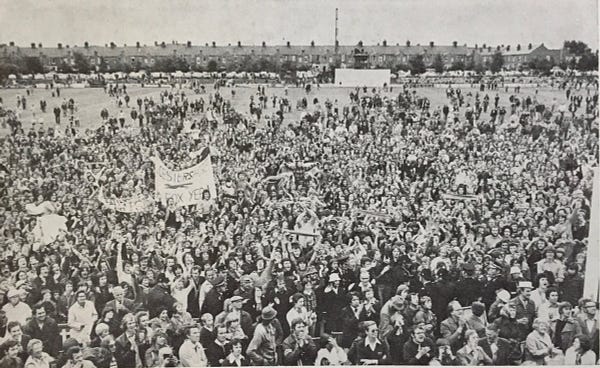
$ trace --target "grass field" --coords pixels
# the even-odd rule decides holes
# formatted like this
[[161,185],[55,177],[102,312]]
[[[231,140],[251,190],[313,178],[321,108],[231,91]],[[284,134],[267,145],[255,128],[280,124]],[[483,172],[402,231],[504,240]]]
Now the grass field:
[[[43,119],[45,127],[54,126],[53,108],[60,105],[64,99],[74,98],[78,109],[75,115],[80,120],[82,129],[98,127],[101,123],[100,112],[102,108],[106,107],[112,115],[118,115],[119,109],[114,98],[109,97],[101,88],[71,89],[63,88],[60,97],[52,97],[50,90],[34,89],[33,95],[27,96],[27,110],[19,112],[23,125],[27,130],[31,125],[32,121]],[[249,107],[250,95],[255,94],[257,90],[256,86],[246,85],[235,87],[236,95],[232,97],[231,88],[225,87],[220,89],[222,95],[231,100],[237,110],[245,114],[249,114]],[[341,107],[349,102],[348,94],[353,89],[327,86],[319,89],[314,88],[312,92],[308,95],[310,104],[315,97],[322,101],[328,99],[332,101],[337,99]],[[127,89],[131,98],[129,110],[123,107],[123,111],[127,117],[137,98],[152,97],[155,101],[159,101],[159,93],[166,88],[142,88],[138,86],[132,86]],[[430,98],[432,108],[447,103],[444,88],[418,88],[416,93]],[[565,91],[560,91],[547,87],[539,89],[538,101],[548,104],[555,98],[559,104],[566,103]],[[10,109],[16,109],[17,95],[26,96],[25,89],[1,89],[0,94],[4,107]],[[286,117],[287,121],[298,119],[301,112],[295,109],[296,101],[307,95],[302,88],[288,87],[288,97],[292,106],[292,113]],[[207,102],[209,93],[214,93],[213,87],[209,86],[205,94],[195,94],[191,89],[183,89],[189,99],[193,100],[202,96]],[[284,96],[284,89],[280,87],[267,87],[267,96]],[[509,95],[514,93],[511,88],[507,94],[504,90],[498,90],[501,104],[507,104]],[[520,95],[534,95],[535,88],[522,88]],[[400,88],[395,86],[392,91],[382,93],[390,97],[397,96]],[[45,99],[47,103],[46,113],[41,112],[39,105],[40,99]],[[471,92],[475,95],[476,89],[463,88],[463,93]],[[492,102],[497,91],[487,91]],[[8,129],[0,129],[0,135],[8,134]],[[265,113],[270,114],[274,112],[270,105]]]

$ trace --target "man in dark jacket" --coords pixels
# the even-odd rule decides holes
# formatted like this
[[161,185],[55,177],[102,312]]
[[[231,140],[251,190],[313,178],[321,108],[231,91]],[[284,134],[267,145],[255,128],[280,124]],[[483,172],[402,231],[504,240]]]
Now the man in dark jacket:
[[39,303],[34,306],[32,313],[34,317],[24,326],[25,333],[32,338],[38,339],[44,342],[44,349],[47,353],[56,358],[58,356],[61,349],[61,343],[62,339],[60,335],[58,326],[55,320],[48,316],[44,306]]
[[564,279],[562,283],[561,282],[559,288],[561,295],[561,299],[568,302],[572,305],[577,305],[580,297],[583,295],[584,279],[578,274],[578,268],[577,264],[573,263],[567,266],[567,271]]
[[223,276],[217,276],[213,282],[213,287],[206,295],[202,308],[202,313],[209,313],[216,316],[223,311],[224,307],[224,293],[226,289],[226,282]]
[[314,365],[317,353],[317,348],[314,342],[308,333],[307,326],[305,322],[301,319],[295,319],[292,323],[291,327],[292,333],[284,340],[282,345],[283,351],[283,363],[286,365]]
[[353,343],[348,353],[348,359],[355,365],[381,365],[388,364],[390,357],[390,348],[386,340],[381,340],[378,338],[379,332],[377,325],[374,321],[366,321],[364,324],[365,337],[356,339]]
[[486,337],[480,339],[478,344],[492,360],[494,365],[509,365],[518,364],[515,362],[511,362],[510,358],[512,349],[511,345],[508,340],[498,337],[497,325],[491,324],[487,326],[485,331]]
[[136,341],[136,330],[137,326],[135,316],[130,314],[124,316],[122,324],[125,332],[115,340],[115,352],[114,354],[118,368],[123,368],[140,367],[142,364],[142,360],[139,346]]
[[404,362],[409,365],[428,365],[430,361],[437,356],[436,347],[433,341],[426,337],[425,331],[422,327],[418,326],[413,330],[412,337],[404,344],[403,348]]
[[461,305],[465,305],[466,306],[470,305],[480,297],[483,289],[483,286],[481,282],[473,277],[475,269],[474,265],[470,263],[465,263],[463,266],[463,279],[457,283],[457,298]]
[[223,362],[226,357],[228,353],[227,344],[228,344],[227,337],[227,329],[224,325],[220,325],[222,326],[217,327],[216,335],[216,339],[215,339],[206,345],[205,344],[206,348],[205,352],[210,366],[222,366]]
[[173,306],[176,301],[174,297],[170,293],[169,284],[169,280],[164,274],[160,274],[157,278],[157,284],[149,290],[147,297],[147,307],[149,312],[151,316],[156,316],[164,309],[168,310],[172,310]]

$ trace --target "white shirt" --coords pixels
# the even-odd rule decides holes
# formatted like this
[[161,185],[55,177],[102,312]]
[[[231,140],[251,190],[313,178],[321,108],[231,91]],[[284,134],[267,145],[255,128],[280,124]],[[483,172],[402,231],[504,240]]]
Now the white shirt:
[[179,351],[179,356],[181,363],[183,367],[199,367],[207,366],[207,358],[205,354],[204,349],[199,342],[193,343],[188,339],[181,345]]
[[315,362],[315,366],[320,366],[323,359],[327,359],[330,365],[341,365],[347,361],[347,355],[343,349],[339,347],[335,347],[330,351],[325,348],[320,349],[317,354],[317,357]]
[[[70,307],[68,313],[68,324],[71,329],[70,333],[71,337],[82,343],[86,343],[89,342],[93,324],[97,320],[98,314],[93,303],[86,300],[83,307],[77,302]],[[84,327],[79,331],[81,324]]]
[[14,307],[10,302],[2,307],[6,314],[7,322],[16,321],[20,323],[23,327],[26,323],[28,318],[32,317],[32,313],[30,307],[26,303],[19,301]]

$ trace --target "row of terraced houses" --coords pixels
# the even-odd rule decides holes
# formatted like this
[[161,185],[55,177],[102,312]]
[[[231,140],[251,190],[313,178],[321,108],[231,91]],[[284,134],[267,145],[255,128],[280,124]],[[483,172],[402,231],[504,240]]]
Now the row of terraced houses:
[[535,58],[541,58],[558,63],[569,60],[574,57],[568,54],[565,49],[550,49],[543,45],[489,46],[485,45],[469,47],[455,43],[449,46],[435,45],[432,41],[427,45],[411,45],[408,41],[404,44],[389,45],[385,41],[377,45],[365,45],[361,42],[354,46],[315,45],[314,42],[305,46],[287,44],[278,46],[271,46],[266,44],[249,46],[240,44],[223,46],[214,44],[194,45],[190,42],[184,43],[157,43],[150,45],[118,46],[113,43],[102,46],[94,46],[86,44],[82,46],[72,46],[59,44],[55,47],[45,47],[40,44],[32,44],[28,47],[16,46],[12,41],[8,44],[0,44],[0,62],[22,57],[38,57],[46,69],[53,70],[63,63],[74,66],[74,54],[79,53],[85,57],[93,68],[103,63],[110,69],[124,63],[150,69],[162,58],[176,57],[185,59],[188,65],[205,69],[212,60],[220,70],[226,70],[249,60],[257,61],[263,59],[275,64],[287,62],[292,63],[299,68],[322,67],[332,64],[349,68],[389,68],[401,64],[407,64],[412,56],[422,55],[425,65],[430,65],[439,54],[447,68],[458,62],[466,64],[472,62],[485,64],[490,61],[494,53],[499,52],[503,55],[506,69],[517,69]]

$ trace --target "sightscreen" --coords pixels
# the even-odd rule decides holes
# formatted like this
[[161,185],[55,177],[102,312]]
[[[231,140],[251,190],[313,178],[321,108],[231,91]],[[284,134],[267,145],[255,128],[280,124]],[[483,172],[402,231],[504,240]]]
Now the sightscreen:
[[384,84],[390,84],[391,72],[389,69],[379,69],[375,70],[363,69],[335,69],[335,85],[345,87],[383,87]]

